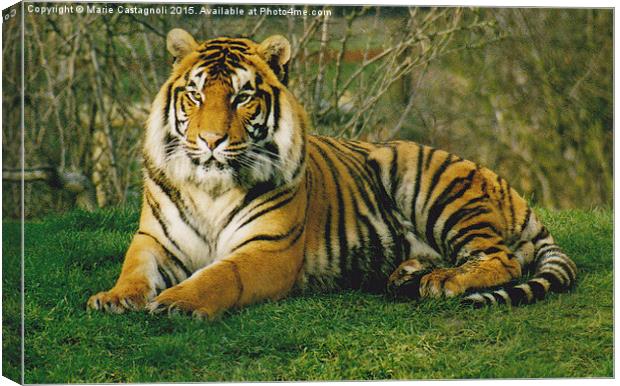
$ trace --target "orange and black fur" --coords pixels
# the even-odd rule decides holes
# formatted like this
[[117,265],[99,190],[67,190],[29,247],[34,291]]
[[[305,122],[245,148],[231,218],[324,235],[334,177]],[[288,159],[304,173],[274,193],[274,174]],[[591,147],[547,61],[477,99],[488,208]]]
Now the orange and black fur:
[[[118,281],[112,289],[90,297],[87,307],[114,312],[145,308],[154,312],[177,310],[211,318],[228,309],[286,296],[293,289],[317,289],[360,288],[373,291],[388,290],[414,298],[465,295],[464,299],[477,305],[501,303],[516,305],[542,299],[548,291],[565,291],[575,283],[576,266],[561,250],[527,204],[504,179],[485,168],[440,150],[406,141],[371,143],[310,135],[307,115],[286,86],[290,46],[285,37],[273,36],[260,43],[245,39],[218,38],[199,44],[186,32],[175,28],[168,35],[168,50],[176,57],[172,73],[154,101],[144,140],[144,196],[139,228],[130,245]],[[534,272],[527,282],[515,284],[528,270]]]

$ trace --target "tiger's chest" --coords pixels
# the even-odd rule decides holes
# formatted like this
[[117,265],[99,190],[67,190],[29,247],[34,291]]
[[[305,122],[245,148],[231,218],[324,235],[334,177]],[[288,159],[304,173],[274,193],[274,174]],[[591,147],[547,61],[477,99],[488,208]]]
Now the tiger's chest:
[[178,196],[172,197],[161,194],[150,200],[157,201],[150,206],[155,207],[154,214],[158,224],[157,228],[162,233],[163,239],[167,241],[167,246],[190,270],[195,271],[227,256],[232,248],[249,233],[252,229],[238,230],[237,214],[243,198],[243,193],[233,189],[216,196],[211,195],[197,188],[187,187],[179,191]]

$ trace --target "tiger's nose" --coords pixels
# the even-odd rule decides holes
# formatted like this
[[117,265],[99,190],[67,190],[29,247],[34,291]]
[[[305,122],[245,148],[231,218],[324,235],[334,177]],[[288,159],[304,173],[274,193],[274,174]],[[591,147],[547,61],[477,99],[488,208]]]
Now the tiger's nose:
[[199,136],[200,140],[205,143],[210,150],[214,150],[219,144],[226,140],[227,136],[226,134],[208,133],[200,133]]

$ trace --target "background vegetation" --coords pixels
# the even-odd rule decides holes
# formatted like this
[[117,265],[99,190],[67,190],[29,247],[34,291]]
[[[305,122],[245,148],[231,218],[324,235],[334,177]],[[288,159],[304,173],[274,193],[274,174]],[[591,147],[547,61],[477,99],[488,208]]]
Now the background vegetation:
[[[612,11],[603,9],[430,8],[382,7],[295,7],[299,9],[330,11],[320,16],[164,16],[71,14],[42,16],[26,12],[25,45],[25,81],[26,217],[77,207],[91,209],[140,199],[140,139],[151,101],[170,72],[171,59],[165,48],[165,35],[170,28],[182,26],[201,40],[221,35],[244,36],[259,40],[276,33],[286,35],[292,43],[291,87],[309,112],[319,133],[373,140],[404,138],[444,148],[496,170],[536,204],[560,208],[611,205],[612,185]],[[3,150],[5,190],[3,216],[18,216],[19,178],[19,83],[14,71],[5,71]],[[20,50],[4,49],[6,67],[18,69]],[[18,41],[19,28],[6,25],[3,43]]]

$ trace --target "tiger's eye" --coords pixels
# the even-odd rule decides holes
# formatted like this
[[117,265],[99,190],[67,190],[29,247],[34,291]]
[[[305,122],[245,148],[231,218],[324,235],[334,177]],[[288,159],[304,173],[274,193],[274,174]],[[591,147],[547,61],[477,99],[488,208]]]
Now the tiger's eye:
[[201,101],[202,96],[200,92],[198,91],[192,91],[192,95],[193,99],[195,99],[197,101]]
[[244,94],[238,94],[236,98],[235,99],[235,103],[238,105],[247,102],[251,97],[251,95],[246,93],[242,93]]

